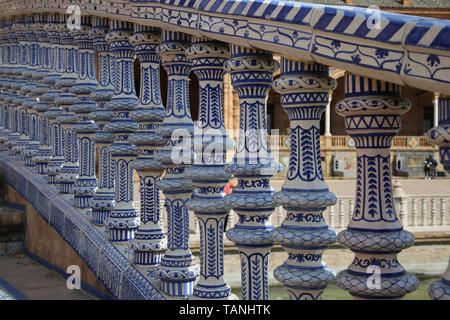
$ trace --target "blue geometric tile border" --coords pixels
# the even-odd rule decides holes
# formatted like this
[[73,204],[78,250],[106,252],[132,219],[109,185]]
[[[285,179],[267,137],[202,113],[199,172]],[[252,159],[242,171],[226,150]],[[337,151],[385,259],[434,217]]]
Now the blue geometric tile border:
[[84,215],[82,211],[75,208],[65,199],[58,195],[56,191],[46,184],[44,178],[39,176],[28,168],[4,155],[0,154],[0,167],[5,169],[7,183],[11,186],[34,207],[39,214],[46,220],[75,251],[110,292],[114,299],[147,300],[165,300],[165,298],[155,286],[146,278],[104,237],[102,233],[91,224]]

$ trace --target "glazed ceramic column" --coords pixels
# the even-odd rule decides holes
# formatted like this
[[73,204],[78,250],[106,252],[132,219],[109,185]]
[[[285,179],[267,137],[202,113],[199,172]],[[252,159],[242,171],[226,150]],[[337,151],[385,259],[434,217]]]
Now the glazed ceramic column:
[[273,244],[271,237],[272,226],[270,218],[275,206],[273,202],[273,190],[270,185],[270,177],[281,170],[281,166],[271,156],[268,144],[266,113],[266,99],[273,80],[273,72],[278,69],[278,63],[272,59],[272,53],[232,45],[231,50],[231,58],[227,64],[227,69],[230,73],[232,84],[239,97],[240,107],[239,137],[236,153],[231,163],[226,165],[226,170],[238,178],[238,184],[230,195],[225,196],[225,203],[232,208],[239,215],[239,220],[234,227],[227,232],[228,239],[234,242],[240,253],[242,296],[243,300],[263,300],[268,299],[268,257]]
[[440,95],[438,105],[438,126],[431,129],[426,133],[429,142],[439,147],[439,151],[440,161],[446,171],[450,173],[450,96],[444,95]]
[[428,293],[431,299],[436,300],[450,300],[450,259],[446,270],[440,279],[430,284],[429,288],[428,289]]
[[89,34],[91,27],[91,17],[82,16],[81,21],[80,28],[73,31],[75,44],[78,48],[78,78],[69,91],[78,96],[78,100],[75,104],[70,106],[70,110],[78,116],[79,120],[72,128],[79,140],[79,175],[75,182],[73,187],[75,208],[85,209],[86,216],[90,216],[90,203],[98,186],[95,174],[95,146],[91,138],[97,129],[95,122],[88,117],[89,113],[95,111],[97,107],[97,103],[90,98],[90,94],[94,91],[97,86],[97,82],[94,69],[94,53],[93,42]]
[[39,119],[39,126],[40,146],[38,150],[32,158],[36,165],[37,173],[40,174],[46,174],[46,168],[51,158],[52,153],[50,141],[49,128],[49,123],[46,117],[44,117],[44,113],[49,110],[50,106],[49,104],[41,100],[42,96],[50,90],[50,86],[44,82],[44,79],[50,71],[50,49],[51,45],[45,29],[46,15],[42,15],[35,24],[34,28],[36,32],[38,40],[40,44],[40,51],[39,58],[40,56],[39,66],[35,75],[36,80],[38,81],[38,85],[31,91],[40,99],[33,105],[33,109],[37,112]]
[[140,225],[136,232],[135,237],[129,244],[129,248],[134,251],[134,263],[138,266],[151,268],[151,275],[155,277],[154,268],[160,263],[162,254],[167,245],[166,236],[162,230],[160,224],[159,190],[156,185],[163,171],[163,166],[154,159],[154,155],[163,144],[163,139],[155,133],[155,129],[160,125],[164,118],[165,110],[162,104],[160,89],[159,66],[159,57],[154,49],[161,43],[161,31],[158,29],[134,24],[134,34],[129,40],[134,47],[135,53],[140,62],[140,92],[139,103],[136,109],[130,113],[130,118],[136,120],[139,127],[134,135],[130,138],[130,142],[134,143],[139,150],[138,156],[133,166],[139,176],[140,202]]
[[27,99],[25,90],[28,83],[26,75],[28,64],[28,48],[26,42],[26,36],[25,19],[24,18],[17,18],[16,22],[13,26],[13,29],[17,38],[18,50],[18,69],[15,78],[16,92],[16,96],[12,103],[12,104],[18,113],[18,131],[20,135],[12,150],[13,153],[19,155],[19,160],[25,161],[24,152],[25,148],[29,141],[28,128],[28,116],[27,109],[22,105]]
[[[440,94],[438,104],[438,126],[431,129],[427,132],[427,137],[429,142],[438,146],[439,148],[440,161],[446,171],[450,174],[450,96]],[[443,275],[439,280],[432,283],[429,287],[429,296],[434,300],[450,300],[450,260],[447,269]]]
[[[196,278],[199,274],[198,267],[190,250],[189,239],[189,211],[186,205],[192,194],[194,188],[190,179],[185,177],[186,165],[190,164],[192,155],[191,138],[194,126],[190,112],[188,90],[188,77],[191,67],[191,63],[187,58],[185,52],[190,43],[190,36],[184,33],[162,30],[162,44],[157,47],[157,52],[161,58],[162,65],[168,73],[168,96],[165,117],[163,123],[155,132],[165,140],[165,145],[154,158],[166,167],[165,176],[156,184],[164,193],[167,213],[168,239],[167,249],[157,270],[157,274],[161,281],[161,290],[170,296],[188,296],[192,294]],[[175,151],[183,144],[187,153],[182,154]]]
[[4,85],[6,81],[5,73],[7,66],[7,62],[6,57],[7,53],[6,46],[7,41],[7,37],[4,32],[5,32],[5,20],[0,20],[0,151],[5,151],[5,146],[4,144],[7,140],[6,116],[6,112],[4,103],[4,99],[6,94],[5,86]]
[[114,190],[115,170],[114,164],[109,151],[109,147],[114,140],[114,136],[110,133],[104,130],[104,126],[112,120],[114,116],[113,112],[106,109],[106,106],[113,96],[114,90],[114,56],[110,51],[109,45],[105,38],[109,27],[109,19],[94,17],[92,29],[90,33],[94,46],[98,53],[99,59],[99,76],[97,88],[91,94],[91,99],[97,102],[98,106],[97,109],[89,114],[90,119],[95,121],[97,125],[97,131],[91,136],[97,148],[99,157],[98,162],[98,188],[91,202],[92,213],[91,222],[97,225],[103,226],[109,216],[109,212],[115,206],[115,188]]
[[139,217],[139,213],[133,205],[133,170],[132,165],[137,154],[137,148],[128,139],[138,127],[137,123],[129,117],[131,112],[135,110],[138,100],[135,91],[134,72],[133,48],[129,41],[133,28],[132,23],[116,20],[110,20],[110,29],[105,39],[110,43],[110,49],[115,58],[115,85],[113,97],[107,105],[107,109],[114,112],[114,117],[112,121],[104,126],[104,130],[114,135],[114,141],[109,150],[115,163],[115,207],[111,210],[108,218],[105,224],[109,231],[109,240],[116,244],[125,244],[134,238],[134,234],[140,223]]
[[229,286],[223,279],[224,269],[223,244],[223,238],[225,219],[228,214],[229,208],[225,205],[223,197],[223,188],[232,176],[224,170],[226,151],[234,148],[234,141],[228,138],[224,125],[223,114],[223,92],[224,64],[229,57],[229,51],[228,44],[197,38],[192,38],[192,45],[187,51],[187,55],[193,64],[192,69],[198,77],[200,90],[199,95],[199,121],[194,133],[194,142],[195,162],[186,174],[197,188],[194,192],[192,199],[188,201],[187,207],[194,212],[199,222],[200,236],[200,276],[193,293],[193,298],[200,299],[234,299]]
[[280,243],[288,254],[288,258],[283,264],[274,270],[274,277],[285,286],[291,300],[319,300],[329,281],[334,280],[335,275],[322,261],[322,252],[331,244],[335,242],[337,237],[335,231],[330,230],[323,216],[323,211],[328,207],[336,203],[336,196],[329,192],[322,173],[320,147],[320,119],[327,106],[329,95],[328,91],[335,89],[336,81],[328,76],[328,66],[315,63],[302,62],[281,58],[281,77],[273,82],[273,89],[281,94],[281,104],[290,118],[290,156],[288,164],[286,180],[281,190],[274,195],[274,201],[277,205],[281,205],[287,212],[286,217],[279,227],[272,231],[272,239],[276,242]]
[[63,45],[62,45],[59,31],[62,30],[64,18],[64,16],[59,14],[51,14],[46,25],[47,36],[51,43],[50,60],[50,72],[43,80],[43,82],[50,85],[51,89],[42,96],[42,100],[50,104],[50,109],[43,114],[49,120],[52,151],[52,157],[47,166],[46,171],[48,175],[48,183],[56,186],[59,182],[57,177],[64,163],[63,142],[63,130],[61,124],[57,120],[58,116],[62,114],[62,109],[59,104],[54,101],[63,93],[58,83],[64,70],[64,66]]
[[19,109],[14,107],[14,99],[16,99],[18,95],[18,90],[20,87],[20,82],[21,78],[19,75],[21,72],[19,62],[19,50],[18,39],[16,35],[14,21],[10,20],[10,24],[8,29],[9,49],[9,63],[10,65],[7,72],[9,74],[9,78],[7,86],[9,90],[5,100],[9,110],[10,134],[6,143],[7,144],[10,156],[16,154],[13,149],[20,137],[19,126]]
[[400,298],[416,289],[419,282],[414,275],[406,272],[397,259],[397,254],[414,243],[414,238],[412,234],[404,230],[396,215],[392,191],[390,160],[391,141],[401,127],[401,115],[410,110],[410,102],[399,95],[400,85],[346,73],[345,78],[345,98],[336,105],[336,112],[345,117],[346,130],[354,140],[357,152],[357,168],[355,204],[353,215],[347,229],[339,233],[338,240],[340,244],[350,249],[355,253],[355,257],[348,269],[340,272],[336,278],[338,285],[357,298],[366,299],[391,299]]
[[40,50],[34,22],[39,21],[41,17],[38,13],[27,19],[26,37],[28,44],[28,53],[29,58],[28,69],[26,75],[28,79],[28,85],[24,87],[24,91],[27,95],[27,99],[23,102],[23,106],[26,108],[29,115],[28,123],[29,129],[29,141],[24,150],[25,164],[28,166],[36,166],[32,158],[36,153],[40,146],[39,129],[39,118],[37,112],[32,108],[36,102],[36,95],[34,91],[38,84],[36,76],[39,65],[39,54]]
[[76,134],[71,128],[78,122],[78,117],[70,109],[78,100],[77,95],[69,91],[75,84],[78,78],[78,50],[75,45],[73,33],[65,27],[60,30],[61,45],[63,45],[64,65],[64,71],[57,82],[61,89],[61,94],[53,102],[62,109],[56,120],[62,126],[63,135],[64,161],[57,177],[60,188],[59,193],[69,199],[72,199],[74,183],[78,177],[79,170],[78,153],[78,140]]
[[9,35],[11,27],[11,20],[7,19],[4,23],[4,27],[2,29],[2,34],[4,38],[4,59],[5,63],[2,69],[3,76],[2,91],[3,91],[2,98],[2,107],[4,116],[3,118],[4,124],[3,135],[0,140],[3,147],[3,151],[9,153],[8,145],[8,141],[12,132],[12,126],[11,117],[12,111],[8,104],[8,100],[10,93],[10,86],[12,82],[10,71],[11,69],[11,59],[12,54],[11,50],[12,44],[10,43],[10,39]]

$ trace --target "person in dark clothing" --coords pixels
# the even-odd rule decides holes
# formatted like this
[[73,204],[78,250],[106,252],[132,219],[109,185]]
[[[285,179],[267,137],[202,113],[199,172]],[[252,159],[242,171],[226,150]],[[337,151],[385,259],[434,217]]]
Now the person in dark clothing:
[[424,170],[425,180],[431,180],[431,176],[433,163],[432,160],[431,156],[429,156],[425,159],[424,166]]
[[437,167],[438,165],[437,161],[433,158],[431,158],[432,164],[432,169],[431,176],[432,174],[432,179],[437,178]]

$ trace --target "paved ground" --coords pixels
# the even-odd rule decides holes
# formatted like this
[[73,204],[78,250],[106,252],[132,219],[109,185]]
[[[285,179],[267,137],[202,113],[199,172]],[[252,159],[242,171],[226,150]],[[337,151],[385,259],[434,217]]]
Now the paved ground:
[[[16,255],[14,256],[4,256],[0,257],[0,278],[7,281],[13,287],[30,300],[95,300],[96,298],[82,290],[69,290],[66,285],[66,281],[61,275],[54,271],[50,270],[24,255]],[[0,295],[2,290],[0,282]]]

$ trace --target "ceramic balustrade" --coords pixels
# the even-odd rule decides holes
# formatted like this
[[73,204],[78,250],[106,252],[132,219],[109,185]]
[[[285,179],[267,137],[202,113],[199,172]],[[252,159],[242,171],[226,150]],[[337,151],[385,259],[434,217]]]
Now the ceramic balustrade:
[[232,175],[225,171],[225,158],[226,152],[234,148],[234,141],[227,136],[223,118],[223,81],[225,72],[224,65],[229,58],[229,48],[227,44],[200,38],[192,38],[191,46],[186,51],[188,57],[192,62],[192,69],[197,76],[199,83],[199,112],[197,125],[194,130],[193,145],[195,156],[194,164],[186,172],[186,177],[190,178],[196,187],[192,197],[187,203],[188,209],[194,213],[198,224],[200,236],[200,276],[193,292],[193,299],[235,299],[228,284],[223,280],[224,272],[223,234],[225,225],[225,220],[230,208],[225,204],[223,196],[223,189]]
[[413,245],[415,237],[409,232],[404,230],[397,217],[392,188],[389,150],[392,138],[398,133],[401,125],[401,115],[410,110],[410,102],[399,95],[399,85],[345,73],[345,97],[336,106],[336,112],[345,118],[346,130],[355,141],[357,152],[357,170],[354,214],[347,228],[339,233],[338,240],[340,244],[350,249],[355,253],[355,257],[348,269],[340,272],[336,278],[338,285],[357,298],[366,299],[374,298],[397,299],[418,288],[418,279],[403,268],[396,257],[400,251]]
[[15,151],[13,149],[20,137],[19,126],[19,112],[18,108],[15,108],[14,100],[17,97],[21,82],[21,69],[19,59],[19,50],[18,39],[15,32],[15,19],[12,19],[6,22],[10,24],[6,28],[9,41],[9,66],[6,72],[7,72],[9,78],[9,82],[7,85],[8,92],[5,98],[5,104],[7,105],[9,112],[10,132],[6,144],[10,155],[15,155]]
[[97,129],[95,122],[88,117],[91,112],[95,111],[97,107],[97,103],[90,98],[90,94],[94,91],[97,86],[97,81],[94,69],[94,53],[93,42],[89,34],[92,24],[91,17],[83,15],[80,19],[80,29],[73,29],[74,41],[78,49],[78,78],[73,86],[71,87],[70,92],[76,94],[78,98],[77,102],[69,107],[70,111],[74,112],[78,118],[78,122],[72,126],[73,133],[75,132],[79,142],[78,148],[79,164],[79,169],[78,176],[73,187],[74,199],[74,203],[76,207],[84,210],[87,217],[91,216],[90,204],[97,189],[98,183],[95,173],[95,145],[91,138]]
[[17,57],[18,67],[15,79],[15,85],[16,93],[15,97],[12,101],[12,105],[18,114],[17,130],[20,135],[16,143],[11,148],[12,153],[18,155],[20,160],[25,161],[24,151],[29,141],[28,128],[28,118],[29,116],[27,110],[22,104],[27,100],[26,92],[24,90],[28,83],[26,76],[28,61],[28,48],[26,44],[25,21],[25,17],[16,18],[15,24],[14,22],[12,31],[13,30],[17,39],[17,51],[18,59]]
[[115,203],[115,165],[109,151],[109,147],[114,140],[114,136],[110,133],[104,130],[105,125],[111,121],[114,116],[113,112],[106,109],[106,106],[111,99],[114,93],[114,82],[115,74],[114,55],[111,53],[109,45],[105,38],[109,28],[109,19],[94,17],[90,34],[93,40],[94,49],[98,52],[99,62],[98,67],[99,73],[98,84],[95,90],[91,94],[91,99],[97,103],[98,107],[89,114],[89,118],[97,123],[97,130],[91,137],[97,148],[98,152],[98,188],[90,204],[92,211],[91,222],[97,225],[103,226],[108,219],[110,210],[114,207]]
[[164,119],[161,125],[156,129],[156,133],[164,139],[164,145],[155,156],[155,160],[161,163],[165,169],[165,175],[156,185],[164,194],[167,213],[167,224],[168,228],[167,243],[167,249],[156,272],[161,281],[161,288],[163,292],[171,296],[188,296],[192,295],[195,283],[200,271],[190,250],[189,233],[190,220],[187,202],[191,197],[194,187],[191,180],[186,175],[186,171],[192,163],[192,150],[191,139],[194,129],[194,125],[190,114],[188,76],[192,66],[186,55],[186,49],[190,46],[191,37],[184,33],[162,30],[162,43],[156,48],[156,52],[160,56],[162,65],[166,70],[168,77],[167,105]]
[[63,129],[61,125],[57,120],[58,116],[62,114],[62,108],[55,101],[62,93],[59,83],[61,76],[64,72],[64,66],[63,45],[61,44],[60,31],[64,26],[65,17],[61,14],[53,14],[48,16],[47,23],[45,27],[46,32],[51,44],[50,51],[50,71],[46,77],[42,80],[46,84],[50,85],[51,89],[42,95],[42,100],[50,105],[49,109],[44,113],[44,117],[46,117],[50,127],[50,135],[52,155],[51,159],[46,168],[46,172],[48,176],[47,182],[52,185],[59,185],[57,177],[61,170],[64,163],[63,134]]
[[[287,172],[287,178],[280,191],[274,195],[274,202],[278,205],[282,205],[287,212],[286,217],[280,226],[272,231],[272,239],[281,244],[288,254],[288,259],[280,266],[275,269],[274,275],[285,287],[291,299],[300,300],[321,299],[322,294],[328,283],[335,279],[335,272],[326,266],[322,261],[322,254],[325,248],[336,241],[336,232],[330,229],[323,217],[323,211],[336,203],[336,196],[329,191],[322,174],[320,151],[320,119],[327,105],[329,97],[329,91],[336,87],[336,81],[328,76],[328,67],[324,65],[293,61],[282,57],[281,64],[281,75],[273,84],[273,88],[281,94],[281,104],[289,116],[291,129],[290,146],[291,150]],[[339,210],[339,224],[343,221],[343,211]],[[338,206],[344,208],[341,200]]]
[[133,46],[136,56],[140,63],[140,91],[139,102],[135,110],[130,113],[130,118],[137,122],[138,128],[130,140],[139,150],[137,158],[133,165],[139,177],[140,203],[140,226],[136,231],[134,239],[128,244],[129,248],[134,251],[134,265],[151,269],[146,273],[155,279],[159,278],[154,273],[156,267],[161,261],[162,256],[167,246],[167,238],[160,225],[160,209],[159,200],[160,192],[157,184],[164,169],[161,163],[155,160],[155,155],[164,142],[163,138],[154,132],[163,121],[165,113],[160,90],[160,79],[159,75],[160,59],[156,52],[156,48],[161,42],[161,29],[134,24],[134,33],[130,38],[130,42]]
[[269,52],[232,45],[230,59],[227,63],[226,68],[231,75],[231,83],[239,98],[240,108],[239,135],[236,153],[231,163],[227,163],[225,167],[227,172],[234,175],[238,180],[238,184],[231,194],[225,196],[225,204],[239,214],[239,220],[232,229],[227,231],[227,238],[234,242],[240,253],[242,296],[243,300],[261,300],[268,299],[268,257],[273,244],[271,233],[273,226],[270,222],[270,216],[276,206],[273,201],[273,190],[270,185],[270,177],[281,170],[281,165],[273,159],[270,153],[267,139],[266,100],[273,78],[273,74],[278,68],[278,64]]
[[[427,132],[427,137],[429,142],[438,146],[439,150],[440,161],[446,171],[450,174],[450,96],[446,95],[440,95],[438,102],[438,126],[431,129]],[[435,300],[450,300],[450,259],[448,266],[442,277],[437,281],[432,283],[429,287],[429,296]],[[445,225],[446,209],[445,210],[446,203],[444,199],[441,199],[441,208],[440,212],[441,220],[441,225]],[[436,212],[432,212],[432,224],[436,222]],[[432,209],[436,210],[435,206],[432,205]]]
[[32,89],[32,93],[37,96],[37,100],[32,109],[37,113],[40,120],[39,123],[39,129],[40,145],[38,150],[32,158],[32,160],[36,165],[37,173],[43,175],[46,173],[46,168],[51,159],[52,151],[51,149],[49,123],[46,117],[44,117],[44,113],[49,110],[50,106],[45,102],[41,100],[42,96],[50,90],[50,86],[46,83],[44,83],[44,79],[50,71],[50,49],[51,45],[45,29],[45,24],[47,20],[47,15],[45,14],[39,17],[34,26],[35,31],[40,45],[39,62],[39,66],[34,76],[38,83],[36,87]]
[[133,25],[128,22],[117,20],[110,20],[109,33],[105,36],[110,46],[110,50],[115,56],[115,84],[113,96],[106,105],[107,109],[114,112],[114,117],[112,121],[105,125],[104,130],[114,135],[114,141],[109,148],[110,154],[115,163],[115,206],[111,210],[105,224],[109,232],[109,240],[123,247],[133,238],[140,223],[139,214],[133,204],[133,164],[138,151],[135,145],[130,142],[129,138],[138,128],[137,122],[130,118],[130,113],[135,110],[138,103],[134,83],[134,73],[133,48],[129,40],[133,30]]
[[34,91],[38,84],[36,76],[39,65],[40,54],[40,46],[35,29],[35,23],[39,21],[41,16],[40,14],[34,14],[34,15],[26,17],[26,26],[25,30],[28,49],[28,65],[26,73],[24,74],[28,80],[28,84],[22,89],[27,96],[27,99],[23,102],[23,106],[29,115],[28,122],[28,128],[29,140],[23,152],[25,159],[25,164],[34,168],[35,164],[32,158],[36,153],[40,146],[39,127],[39,117],[37,113],[33,108],[33,107],[36,102],[36,95]]
[[[414,237],[403,228],[443,227],[447,225],[447,196],[411,197],[394,193],[391,179],[389,149],[393,138],[400,130],[400,116],[410,109],[409,102],[399,96],[399,85],[350,73],[346,74],[345,97],[335,108],[345,119],[346,129],[355,142],[357,151],[357,181],[355,197],[336,199],[323,180],[320,157],[320,117],[329,104],[329,93],[336,85],[328,75],[328,66],[296,59],[309,59],[290,48],[289,58],[281,57],[281,76],[273,82],[273,73],[278,69],[271,52],[280,44],[269,41],[263,45],[250,34],[249,44],[219,35],[221,42],[204,38],[189,29],[163,29],[126,22],[119,15],[81,16],[81,29],[70,31],[64,26],[68,16],[50,10],[47,14],[40,13],[0,20],[0,148],[30,166],[36,165],[38,174],[49,174],[49,184],[59,184],[60,193],[82,210],[94,224],[107,226],[110,241],[124,254],[134,251],[132,262],[169,298],[216,299],[235,299],[224,279],[223,235],[225,219],[228,215],[227,236],[239,249],[243,300],[268,299],[268,258],[273,245],[279,243],[288,254],[287,260],[273,274],[286,287],[291,299],[320,299],[328,283],[336,276],[322,261],[322,252],[337,239],[332,227],[342,229],[348,220],[348,227],[339,233],[338,241],[356,254],[352,264],[337,275],[338,285],[360,299],[398,299],[417,288],[417,279],[400,265],[396,254],[413,244]],[[274,193],[269,179],[281,169],[269,151],[266,123],[266,98],[271,85],[281,96],[281,104],[289,115],[291,131],[290,156],[286,180],[280,192]],[[225,164],[225,152],[235,147],[224,129],[222,95],[224,71],[229,72],[240,103],[239,140],[232,163]],[[439,146],[441,162],[449,172],[450,98],[440,95],[438,126],[428,132],[429,141]],[[190,112],[188,82],[191,69],[199,80],[199,122],[195,129]],[[450,265],[440,280],[430,285],[429,294],[432,299],[446,299],[450,294]],[[166,110],[162,104],[159,74],[160,61],[168,74],[168,96]],[[200,266],[190,251],[189,230],[197,230],[200,236]],[[139,175],[140,212],[133,205],[133,170]],[[140,97],[136,97],[133,70],[134,54],[140,62]],[[233,175],[239,183],[230,195],[223,196],[223,187]],[[159,190],[163,191],[166,211],[167,239],[164,231]],[[99,54],[99,77],[97,82],[94,70],[94,49]],[[95,147],[99,152],[99,180],[95,176]],[[380,282],[370,282],[374,269],[379,270]],[[206,19],[198,27],[207,34],[213,31],[205,29]],[[272,211],[276,211],[276,229],[272,223]],[[331,57],[316,60],[327,64]],[[167,23],[159,21],[158,28]],[[251,43],[257,47],[246,48]]]
[[78,101],[77,95],[71,92],[71,88],[75,85],[78,78],[78,49],[75,44],[74,37],[71,30],[64,26],[59,30],[61,41],[63,48],[63,61],[64,67],[61,75],[57,82],[61,89],[59,96],[55,98],[54,103],[60,107],[61,111],[56,118],[56,122],[61,125],[63,137],[63,148],[64,160],[58,175],[56,178],[59,184],[59,193],[67,199],[73,202],[73,188],[79,173],[79,164],[78,159],[79,143],[76,133],[71,129],[78,121],[77,115],[69,109]]

